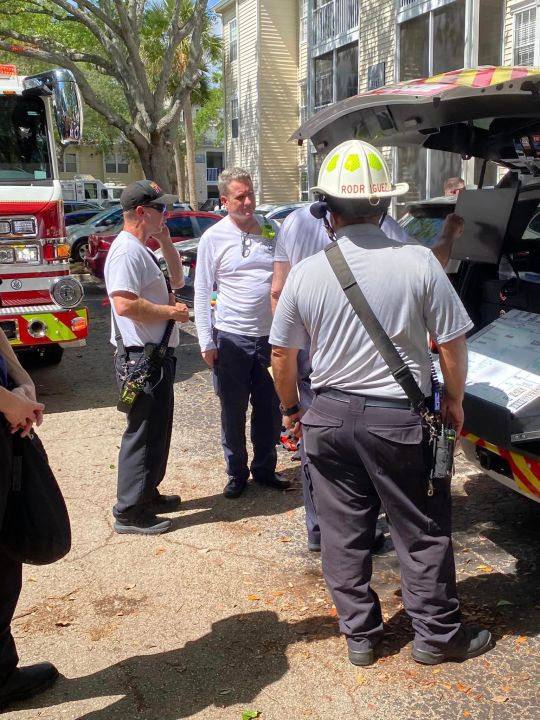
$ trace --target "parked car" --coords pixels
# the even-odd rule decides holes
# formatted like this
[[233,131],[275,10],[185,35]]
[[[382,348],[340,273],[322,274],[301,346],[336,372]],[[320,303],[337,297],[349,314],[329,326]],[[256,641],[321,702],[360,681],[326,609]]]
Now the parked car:
[[[293,136],[298,140],[310,139],[316,147],[332,148],[349,137],[359,137],[378,146],[418,146],[480,159],[482,178],[489,160],[508,170],[496,187],[462,191],[457,198],[455,211],[465,219],[465,233],[455,242],[451,257],[461,263],[454,284],[476,328],[468,339],[469,367],[464,400],[465,419],[461,445],[467,458],[485,474],[529,498],[540,502],[540,279],[539,205],[540,201],[540,99],[540,73],[536,68],[485,67],[460,70],[430,78],[380,88],[331,105],[310,118]],[[442,217],[419,216],[420,208],[407,231],[413,234],[414,223],[425,234],[431,225],[440,225]]]
[[71,226],[78,225],[90,222],[92,218],[96,216],[100,212],[102,212],[103,208],[87,210],[80,210],[72,212],[65,214],[64,219],[66,228]]
[[95,214],[103,209],[100,205],[94,202],[84,201],[70,201],[72,200],[64,201],[64,215],[69,214],[74,212],[83,211],[94,211],[94,215]]
[[[223,218],[213,213],[194,211],[173,210],[168,213],[166,220],[173,241],[182,241],[200,237],[204,231]],[[104,232],[93,232],[88,239],[88,246],[84,261],[88,269],[98,278],[103,278],[104,265],[107,254],[112,243],[122,228],[122,223],[118,223]],[[147,245],[153,250],[157,250],[159,246],[156,241],[151,240]]]
[[68,244],[71,246],[71,257],[73,261],[83,261],[87,250],[88,238],[91,233],[100,232],[118,225],[122,220],[122,211],[121,207],[113,207],[111,208],[103,209],[86,223],[71,226],[66,229],[66,236]]
[[[193,307],[194,301],[194,283],[197,258],[197,252],[200,238],[195,238],[191,240],[177,242],[173,243],[182,258],[182,263],[184,278],[184,287],[175,292],[176,297],[179,302],[183,302],[189,307]],[[168,270],[160,248],[154,251],[164,273],[167,274]]]

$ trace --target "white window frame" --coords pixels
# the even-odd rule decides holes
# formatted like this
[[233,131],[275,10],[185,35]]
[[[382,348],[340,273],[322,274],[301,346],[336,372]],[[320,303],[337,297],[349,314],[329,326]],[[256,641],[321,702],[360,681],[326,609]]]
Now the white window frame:
[[[129,174],[129,162],[128,158],[123,155],[116,152],[104,157],[105,173],[122,174]],[[113,170],[108,168],[107,165],[114,165],[115,169]],[[125,165],[126,169],[125,170],[119,169],[120,167]]]
[[536,65],[538,61],[538,44],[539,40],[538,33],[539,8],[537,2],[514,8],[513,10],[512,27],[512,64],[517,65],[522,64],[517,61],[516,54],[519,49],[517,42],[517,30],[518,18],[526,13],[535,12],[534,27],[534,35],[531,43],[533,56],[532,61],[530,64],[532,66]]
[[[78,153],[74,152],[64,152],[62,159],[62,172],[67,173],[78,173],[79,161]],[[67,156],[75,158],[74,169],[67,166],[66,160]]]
[[299,119],[299,124],[301,125],[307,120],[308,116],[308,93],[307,80],[303,80],[305,81],[300,82],[298,88]]
[[238,40],[237,23],[237,19],[233,18],[228,24],[229,53],[229,62],[231,63],[236,61],[238,57]]
[[308,38],[307,37],[307,27],[308,5],[308,0],[299,0],[299,43],[306,43]]

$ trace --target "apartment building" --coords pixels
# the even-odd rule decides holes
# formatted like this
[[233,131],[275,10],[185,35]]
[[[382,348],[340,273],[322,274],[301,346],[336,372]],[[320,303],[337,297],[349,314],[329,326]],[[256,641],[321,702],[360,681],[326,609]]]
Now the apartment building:
[[[321,160],[310,143],[293,153],[288,142],[292,125],[298,125],[323,107],[353,95],[391,83],[429,76],[464,67],[483,65],[540,65],[540,0],[288,0],[224,0],[215,8],[222,14],[226,47],[225,68],[226,124],[229,130],[226,146],[226,163],[242,163],[254,173],[259,200],[267,202],[286,199],[307,198],[309,187],[315,184]],[[411,191],[405,199],[441,195],[444,178],[455,175],[463,175],[468,183],[474,183],[479,174],[479,163],[446,153],[415,148],[401,148],[387,153],[396,178],[409,182]],[[279,158],[279,172],[273,175],[285,178],[277,190],[261,180],[274,158]],[[267,137],[268,127],[261,124],[260,118],[276,111],[285,102],[286,118],[270,125],[271,137]],[[260,67],[265,67],[272,77],[282,81],[273,84],[271,96],[265,92],[264,81],[254,92],[255,78],[261,79]],[[493,167],[488,170],[486,183],[497,181],[497,169]],[[272,153],[265,147],[271,140]],[[297,44],[294,50],[290,47],[295,38]]]

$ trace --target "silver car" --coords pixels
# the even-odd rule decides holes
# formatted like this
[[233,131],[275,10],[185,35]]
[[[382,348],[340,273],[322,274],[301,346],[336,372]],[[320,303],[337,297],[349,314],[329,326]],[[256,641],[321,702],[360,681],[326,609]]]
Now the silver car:
[[114,206],[103,210],[93,217],[90,222],[82,224],[71,226],[66,229],[67,242],[71,247],[71,259],[75,262],[83,262],[87,249],[88,237],[94,233],[103,231],[121,222],[123,212],[121,206]]

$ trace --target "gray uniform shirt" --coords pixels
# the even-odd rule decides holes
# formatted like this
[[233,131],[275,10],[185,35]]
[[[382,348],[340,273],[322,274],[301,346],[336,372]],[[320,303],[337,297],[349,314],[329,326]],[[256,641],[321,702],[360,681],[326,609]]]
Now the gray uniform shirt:
[[[376,225],[350,225],[337,232],[340,247],[371,307],[401,355],[412,371],[424,394],[431,395],[430,373],[431,368],[426,337],[427,331],[438,344],[448,342],[466,333],[473,325],[440,264],[430,250],[418,245],[406,245],[388,238]],[[276,346],[303,349],[309,349],[312,369],[311,379],[313,390],[328,387],[362,395],[405,399],[405,394],[395,381],[345,296],[323,251],[292,267],[280,297],[270,335],[270,343]]]

